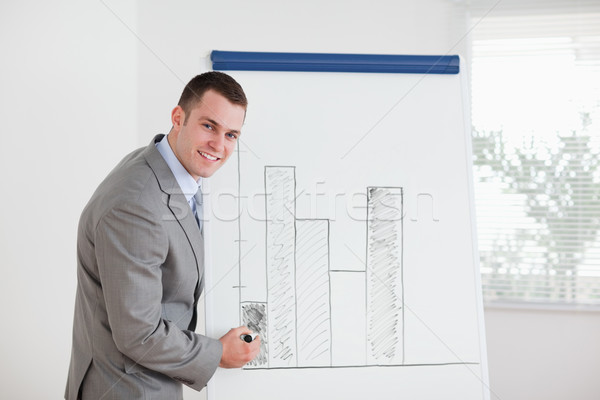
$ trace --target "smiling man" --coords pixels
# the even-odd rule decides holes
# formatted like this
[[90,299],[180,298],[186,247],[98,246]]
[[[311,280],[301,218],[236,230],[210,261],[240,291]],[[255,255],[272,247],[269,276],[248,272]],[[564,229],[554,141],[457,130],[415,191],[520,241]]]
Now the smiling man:
[[99,186],[82,212],[78,230],[77,253],[77,289],[74,320],[72,352],[65,399],[182,399],[182,383],[198,390],[202,389],[218,367],[238,369],[254,358],[259,351],[260,339],[246,344],[239,336],[251,332],[245,327],[234,328],[218,340],[194,333],[197,320],[196,304],[204,286],[204,266],[201,189],[202,179],[212,176],[226,161],[234,150],[244,122],[247,101],[241,86],[230,76],[217,72],[209,72],[193,78],[185,88],[178,104],[171,113],[172,128],[168,135],[157,135],[147,147],[139,149],[125,157]]

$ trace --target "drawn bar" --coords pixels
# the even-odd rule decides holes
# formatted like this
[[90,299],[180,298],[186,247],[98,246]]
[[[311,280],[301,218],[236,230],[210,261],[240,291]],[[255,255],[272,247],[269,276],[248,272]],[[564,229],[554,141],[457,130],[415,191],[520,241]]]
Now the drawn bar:
[[365,271],[330,271],[331,297],[332,346],[332,367],[353,365],[358,366],[363,366],[367,364],[366,353],[366,333],[364,329],[366,322]]
[[367,285],[366,291],[367,297],[367,364],[397,364],[403,362],[403,319],[402,244],[402,188],[368,187],[367,192],[367,275],[366,279]]
[[329,274],[329,220],[308,220],[296,219],[296,273],[298,366],[302,367],[331,365],[331,322]]
[[267,316],[266,303],[258,302],[245,302],[241,304],[242,322],[246,326],[260,337],[261,343],[259,354],[255,358],[255,359],[248,363],[245,368],[260,367],[264,368],[268,366],[268,343],[267,320]]
[[250,52],[223,51],[213,50],[211,56],[214,70],[275,71],[337,72],[376,73],[406,73],[429,74],[458,74],[460,66],[459,56],[455,55],[391,55],[355,54],[298,53]]
[[267,298],[267,308],[269,339],[269,366],[274,367],[286,367],[297,366],[295,268],[295,172],[294,167],[272,167],[266,166],[265,171],[266,218]]

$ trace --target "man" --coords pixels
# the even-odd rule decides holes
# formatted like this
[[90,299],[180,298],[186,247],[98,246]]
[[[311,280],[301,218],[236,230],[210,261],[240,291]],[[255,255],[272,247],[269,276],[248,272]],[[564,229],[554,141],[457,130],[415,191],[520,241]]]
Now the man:
[[218,367],[237,368],[252,360],[259,351],[260,339],[246,344],[239,336],[251,332],[245,327],[234,328],[218,340],[193,333],[197,320],[196,305],[204,284],[202,218],[202,207],[197,194],[202,178],[209,177],[224,164],[234,150],[245,118],[247,101],[241,86],[227,74],[209,71],[192,79],[185,88],[178,104],[171,113],[172,128],[167,136],[157,135],[147,147],[137,150],[125,157],[98,187],[81,215],[77,240],[78,279],[73,332],[73,346],[65,399],[182,399],[182,383],[198,390],[203,388]]

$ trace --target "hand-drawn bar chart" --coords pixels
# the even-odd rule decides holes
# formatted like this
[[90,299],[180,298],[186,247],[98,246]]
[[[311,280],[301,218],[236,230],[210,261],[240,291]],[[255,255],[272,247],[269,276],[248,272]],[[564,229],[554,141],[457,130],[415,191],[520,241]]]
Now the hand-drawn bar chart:
[[[365,226],[366,244],[366,261],[363,270],[333,270],[330,266],[330,220],[299,218],[296,214],[296,172],[294,166],[266,166],[264,174],[266,231],[266,301],[240,301],[242,323],[260,335],[262,341],[260,355],[247,365],[246,369],[308,368],[390,365],[403,365],[404,351],[403,322],[404,315],[403,294],[403,192],[401,187],[366,187],[367,217]],[[348,352],[334,349],[364,349]]]

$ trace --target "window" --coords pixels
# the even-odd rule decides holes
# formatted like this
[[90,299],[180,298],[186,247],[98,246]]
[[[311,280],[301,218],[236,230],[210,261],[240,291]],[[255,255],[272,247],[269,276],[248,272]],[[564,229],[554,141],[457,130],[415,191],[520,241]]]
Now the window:
[[506,1],[479,5],[471,7],[473,29],[471,54],[473,141],[476,204],[483,289],[486,303],[535,303],[586,306],[600,306],[600,2],[580,1]]

